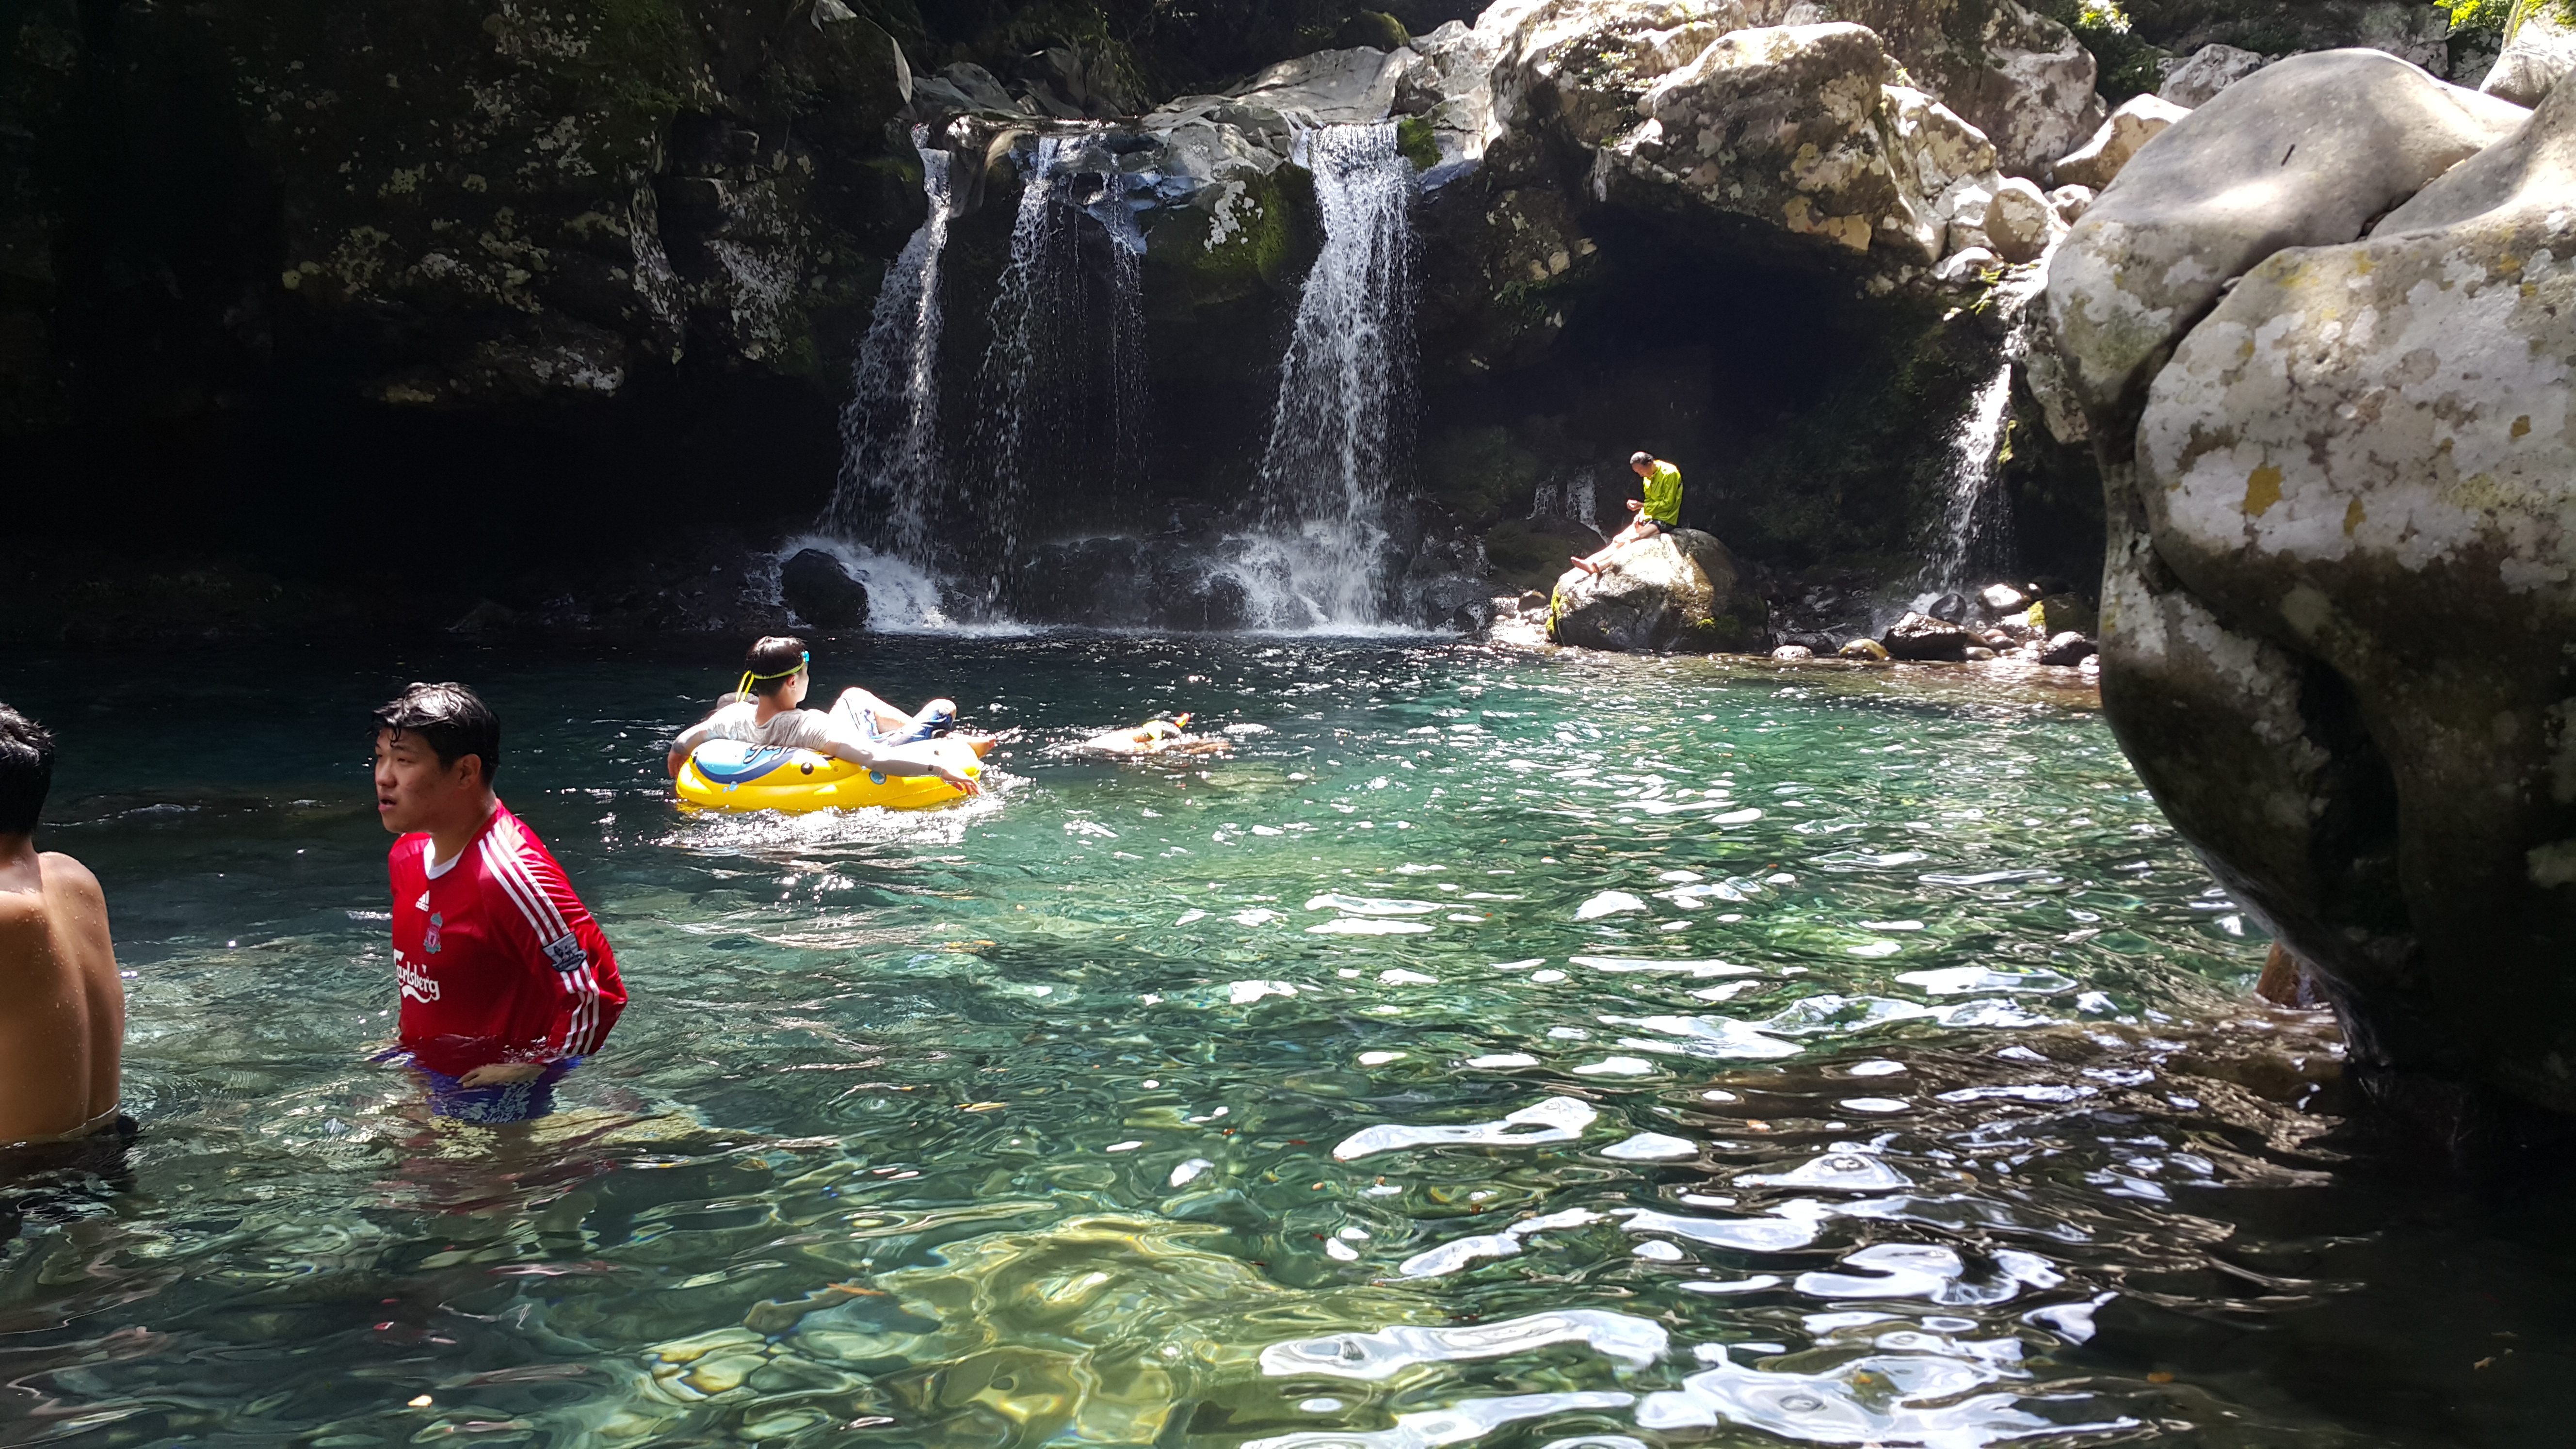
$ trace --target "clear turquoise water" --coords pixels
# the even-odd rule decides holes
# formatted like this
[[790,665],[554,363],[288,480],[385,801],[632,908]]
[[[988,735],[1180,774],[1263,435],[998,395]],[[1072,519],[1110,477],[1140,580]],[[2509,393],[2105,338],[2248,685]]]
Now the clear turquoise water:
[[[106,880],[132,996],[126,1099],[143,1132],[119,1172],[22,1179],[0,1269],[0,1439],[18,1443],[1171,1445],[2216,1444],[2526,1443],[2566,1419],[2555,1203],[2473,1201],[2356,1168],[2318,1140],[2336,1089],[2327,1029],[2243,999],[2263,945],[2161,820],[2083,696],[1941,671],[1777,673],[1690,660],[1540,659],[1456,644],[1044,638],[870,641],[819,658],[821,683],[958,697],[973,722],[1021,727],[990,798],[940,813],[787,818],[686,815],[667,798],[660,741],[728,683],[725,651],[346,655],[206,651],[85,675],[44,659],[0,660],[0,696],[49,720],[68,747],[48,844],[86,858]],[[382,850],[365,776],[364,708],[414,676],[484,686],[510,726],[502,794],[549,841],[616,944],[634,1000],[608,1052],[565,1084],[558,1117],[520,1137],[432,1122],[405,1078],[365,1060],[392,1020]],[[1087,761],[1046,749],[1081,732],[1176,708],[1236,733],[1231,758],[1166,765]]]

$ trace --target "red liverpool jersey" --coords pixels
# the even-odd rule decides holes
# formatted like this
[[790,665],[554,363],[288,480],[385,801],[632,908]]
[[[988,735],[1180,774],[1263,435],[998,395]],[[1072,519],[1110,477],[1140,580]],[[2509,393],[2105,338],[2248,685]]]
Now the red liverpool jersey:
[[511,811],[498,805],[471,844],[433,877],[429,871],[430,835],[403,834],[389,851],[401,1043],[423,1067],[453,1076],[493,1062],[555,1061],[597,1052],[621,1013],[627,998],[610,946],[545,846]]

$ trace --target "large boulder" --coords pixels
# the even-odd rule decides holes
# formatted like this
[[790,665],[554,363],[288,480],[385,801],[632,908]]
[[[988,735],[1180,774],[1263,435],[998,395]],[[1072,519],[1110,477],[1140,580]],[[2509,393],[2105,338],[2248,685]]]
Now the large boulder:
[[2206,313],[2229,281],[2281,248],[2349,242],[2376,215],[2507,133],[2528,113],[2517,106],[2435,80],[2420,69],[2376,50],[2348,49],[2291,57],[2235,83],[2144,146],[2074,226],[2048,269],[2047,314],[2068,384],[2089,411],[2125,413],[2112,434],[2126,436],[2145,383],[2177,338]]
[[2439,1040],[2402,1046],[2566,1112],[2576,1104],[2576,910],[2576,690],[2567,675],[2576,640],[2576,268],[2556,259],[2576,252],[2576,89],[2561,87],[2519,132],[2428,185],[2358,243],[2276,255],[2256,268],[2180,345],[2154,382],[2137,437],[2141,492],[2157,557],[2217,617],[2335,683],[2297,681],[2310,713],[2339,708],[2353,720],[2342,753],[2385,780],[2377,799],[2328,795],[2328,803],[2376,810],[2388,899],[2362,904],[2328,890],[2263,889],[2257,900],[2298,954],[2366,1003],[2397,995],[2430,1014],[2405,1028]]
[[2526,106],[2536,105],[2576,68],[2576,21],[2564,8],[2554,8],[2544,0],[2519,0],[2512,11],[2504,47],[2478,89],[2484,92]]
[[1768,647],[1767,607],[1724,545],[1712,535],[1694,529],[1673,529],[1623,549],[1593,575],[1571,570],[1558,580],[1550,605],[1547,636],[1554,642],[1592,648],[1631,651],[1754,652]]
[[1485,11],[1474,32],[1494,56],[1486,137],[1552,140],[1590,159],[1593,197],[1636,209],[1745,218],[1818,255],[1880,274],[1874,286],[1925,278],[1944,256],[1986,246],[1979,219],[2006,172],[2032,174],[2088,133],[2101,116],[2090,56],[2060,27],[2010,1],[1970,8],[1928,0],[1502,0]]
[[866,627],[870,613],[870,597],[865,582],[851,574],[836,556],[820,549],[803,548],[789,557],[780,565],[780,597],[805,623],[824,630],[854,630]]
[[1719,38],[1687,66],[1661,79],[1637,105],[1650,121],[1607,149],[1631,174],[1660,183],[1715,209],[1746,215],[1862,253],[1879,240],[1928,265],[1940,252],[1917,190],[1898,178],[1880,122],[1888,63],[1877,35],[1860,25],[1836,23],[1737,30]]
[[2233,84],[2142,152],[2058,251],[2049,285],[2049,333],[2100,450],[2110,525],[2100,637],[2105,713],[2168,817],[2229,888],[2314,969],[2346,1023],[2363,1082],[2458,1127],[2465,1097],[2489,1089],[2563,1113],[2576,1106],[2576,878],[2576,695],[2576,408],[2576,243],[2576,90],[2562,87],[2535,113],[2435,82],[2395,60],[2341,52],[2287,59]]

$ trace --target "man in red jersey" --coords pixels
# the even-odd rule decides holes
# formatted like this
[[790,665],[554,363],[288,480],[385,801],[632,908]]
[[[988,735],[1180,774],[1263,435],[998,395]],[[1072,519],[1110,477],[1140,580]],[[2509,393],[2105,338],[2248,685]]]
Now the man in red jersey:
[[604,1043],[627,999],[610,946],[545,846],[492,792],[499,761],[498,718],[472,690],[455,683],[415,684],[377,711],[374,778],[381,820],[400,837],[389,853],[399,1005],[399,1052],[428,1077],[435,1114],[479,1123],[525,1121],[548,1114],[554,1081]]

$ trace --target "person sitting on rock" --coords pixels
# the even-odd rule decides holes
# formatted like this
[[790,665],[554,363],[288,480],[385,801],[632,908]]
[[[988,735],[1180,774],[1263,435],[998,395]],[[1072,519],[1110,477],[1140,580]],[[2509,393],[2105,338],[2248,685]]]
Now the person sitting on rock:
[[1651,538],[1666,530],[1677,527],[1682,485],[1679,467],[1641,450],[1631,456],[1630,465],[1643,481],[1642,498],[1625,500],[1627,508],[1637,515],[1628,526],[1608,540],[1602,549],[1589,556],[1573,556],[1572,567],[1586,574],[1595,574],[1625,546]]
[[[828,712],[801,708],[810,684],[810,654],[801,638],[771,635],[757,641],[748,654],[740,687],[706,718],[680,735],[666,757],[666,770],[675,777],[696,748],[712,739],[734,740],[758,746],[806,749],[848,761],[888,776],[934,775],[970,795],[981,793],[975,780],[935,756],[902,750],[952,730],[957,710],[952,700],[934,699],[915,715],[904,714],[869,691],[854,687],[845,691]],[[980,757],[992,746],[993,739],[976,735],[965,740]]]
[[0,1146],[73,1139],[106,1127],[117,1115],[126,999],[113,951],[103,892],[94,875],[71,856],[35,850],[34,833],[54,772],[54,744],[48,732],[5,705],[0,705]]

